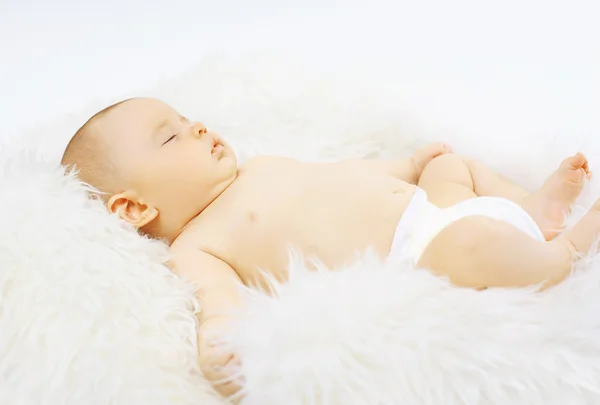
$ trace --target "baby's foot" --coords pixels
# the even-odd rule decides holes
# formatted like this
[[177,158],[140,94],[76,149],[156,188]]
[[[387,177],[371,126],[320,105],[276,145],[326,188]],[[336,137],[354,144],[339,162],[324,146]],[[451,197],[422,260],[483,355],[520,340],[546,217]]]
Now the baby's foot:
[[585,180],[591,178],[591,172],[589,172],[587,159],[583,154],[579,153],[568,158],[564,159],[558,169],[550,176],[539,190],[528,197],[523,203],[523,207],[532,217],[541,229],[546,240],[550,240],[554,238],[563,230],[565,218],[571,211],[573,204],[582,191]]
[[555,240],[565,243],[574,253],[582,255],[588,253],[600,235],[600,200],[597,200],[590,210],[570,229]]
[[424,168],[430,161],[439,156],[447,153],[451,153],[452,151],[451,147],[444,143],[434,143],[423,147],[417,150],[413,155],[411,159],[413,165],[416,171],[418,178],[422,172]]

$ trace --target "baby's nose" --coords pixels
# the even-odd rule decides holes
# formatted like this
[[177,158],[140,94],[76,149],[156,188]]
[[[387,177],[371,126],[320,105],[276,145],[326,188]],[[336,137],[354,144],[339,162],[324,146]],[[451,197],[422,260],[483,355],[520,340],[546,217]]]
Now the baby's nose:
[[200,136],[205,133],[207,132],[207,130],[205,126],[201,123],[199,122],[195,122],[193,128],[193,133],[198,136]]

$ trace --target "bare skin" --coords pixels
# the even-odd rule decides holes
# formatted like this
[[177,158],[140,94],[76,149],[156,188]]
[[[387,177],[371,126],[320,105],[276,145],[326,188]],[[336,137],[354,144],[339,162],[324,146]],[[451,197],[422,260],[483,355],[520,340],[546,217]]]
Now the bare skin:
[[[548,242],[539,242],[506,223],[498,223],[482,217],[468,217],[451,224],[435,237],[421,258],[419,264],[461,286],[477,288],[516,287],[533,284],[553,285],[568,276],[577,252],[586,254],[600,229],[600,203],[573,229],[554,238],[589,174],[587,160],[580,154],[567,159],[538,192],[531,194],[489,170],[479,163],[452,155],[448,145],[436,144],[420,149],[410,158],[393,161],[347,161],[323,164],[304,163],[279,157],[258,157],[238,167],[234,153],[226,142],[199,123],[191,123],[160,101],[149,99],[133,99],[112,110],[96,128],[117,150],[113,158],[127,182],[107,202],[107,208],[149,235],[167,240],[171,245],[173,272],[199,284],[198,298],[202,306],[199,335],[200,364],[208,380],[217,381],[232,376],[229,367],[239,362],[233,353],[222,353],[209,338],[226,332],[231,319],[229,314],[243,305],[239,285],[265,284],[260,274],[265,271],[279,279],[285,279],[289,248],[295,248],[309,258],[316,258],[332,269],[351,261],[367,248],[373,248],[384,257],[389,253],[396,226],[412,197],[417,185],[425,190],[434,204],[443,207],[480,195],[504,197],[522,205],[543,230]],[[225,397],[237,392],[240,387],[234,382],[215,385]]]
[[461,219],[448,226],[434,238],[417,263],[439,275],[448,276],[454,284],[478,289],[492,287],[515,287],[539,284],[545,289],[563,280],[570,273],[574,257],[579,252],[588,252],[600,229],[600,203],[596,203],[584,218],[570,230],[559,236],[564,227],[564,219],[570,213],[573,204],[582,191],[585,181],[592,177],[584,154],[578,153],[563,160],[559,167],[548,179],[536,193],[529,193],[477,162],[448,154],[434,159],[424,170],[419,181],[419,186],[428,192],[429,200],[440,207],[451,206],[467,199],[479,196],[494,196],[506,198],[521,205],[537,223],[548,243],[541,243],[506,223],[476,216]]
[[542,230],[547,240],[552,239],[560,234],[563,230],[564,221],[567,214],[571,212],[572,205],[580,194],[585,180],[591,178],[591,172],[589,172],[588,162],[586,158],[583,154],[579,153],[574,156],[563,161],[560,166],[547,180],[538,192],[526,198],[523,202],[524,208],[529,211]]

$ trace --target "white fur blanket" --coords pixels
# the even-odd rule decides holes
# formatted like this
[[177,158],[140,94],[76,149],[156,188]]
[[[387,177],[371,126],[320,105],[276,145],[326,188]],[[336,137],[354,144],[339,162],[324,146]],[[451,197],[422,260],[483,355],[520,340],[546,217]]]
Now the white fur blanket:
[[[367,255],[348,268],[310,273],[292,261],[289,283],[277,286],[275,298],[254,291],[230,341],[241,354],[247,389],[243,405],[482,404],[599,404],[600,398],[600,259],[590,256],[567,282],[541,294],[528,289],[475,291],[453,287],[443,280],[400,263],[382,263]],[[58,157],[74,130],[105,103],[89,105],[78,115],[46,125],[2,148],[0,160],[0,404],[146,404],[222,404],[199,374],[196,359],[194,301],[191,287],[170,274],[164,264],[168,256],[164,245],[144,239],[106,214],[98,202],[87,200],[82,186],[72,178],[65,178],[57,167]],[[212,57],[177,79],[145,93],[164,99],[187,115],[201,119],[230,139],[242,157],[260,153],[282,154],[308,160],[405,155],[415,146],[435,139],[450,142],[457,151],[475,156],[528,187],[537,186],[564,155],[582,147],[593,164],[600,158],[598,138],[565,131],[548,139],[550,121],[528,121],[508,108],[457,94],[454,88],[434,87],[407,81],[365,83],[361,91],[354,81],[315,75],[263,56],[230,63]],[[580,214],[596,193],[598,183],[592,183],[574,217]]]

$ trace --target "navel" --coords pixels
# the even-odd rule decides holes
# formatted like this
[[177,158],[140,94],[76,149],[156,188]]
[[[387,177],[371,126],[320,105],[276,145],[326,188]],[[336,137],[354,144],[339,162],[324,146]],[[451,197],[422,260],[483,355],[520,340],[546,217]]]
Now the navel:
[[246,214],[248,222],[253,223],[257,221],[258,219],[258,215],[256,211],[248,211],[247,216]]

